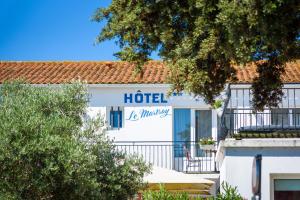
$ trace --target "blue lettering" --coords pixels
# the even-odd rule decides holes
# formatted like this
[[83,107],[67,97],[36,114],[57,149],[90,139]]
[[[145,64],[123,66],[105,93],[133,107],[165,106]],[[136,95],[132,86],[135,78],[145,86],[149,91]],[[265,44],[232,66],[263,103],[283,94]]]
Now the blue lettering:
[[165,94],[163,93],[141,93],[139,92],[135,94],[129,93],[125,93],[124,96],[124,103],[155,103],[153,104],[160,103],[168,103],[168,101],[165,97]]
[[159,93],[153,93],[152,96],[152,103],[159,103]]
[[133,121],[137,121],[138,119],[138,115],[134,112],[136,111],[132,111],[128,119],[127,120]]
[[128,99],[130,104],[131,102],[132,104],[132,93],[131,95],[130,93],[128,97],[126,92],[124,95],[124,102],[127,103],[128,103]]
[[166,115],[171,115],[169,113],[170,109],[166,109],[162,110],[162,113],[160,117],[162,118],[168,116]]
[[170,109],[155,109],[153,110],[141,109],[138,114],[134,111],[131,112],[130,117],[126,120],[136,121],[142,119],[151,117],[158,116],[161,118],[163,118],[169,115],[172,115],[170,114],[169,113]]
[[142,103],[143,101],[143,94],[139,93],[138,93],[136,94],[135,95],[135,103]]
[[144,95],[146,98],[146,103],[150,103],[150,99],[151,93],[145,93]]
[[150,111],[143,109],[142,109],[140,113],[141,117],[139,118],[142,118],[149,117],[150,113]]
[[164,95],[165,94],[161,93],[161,103],[168,103],[168,101],[164,99]]
[[173,92],[173,96],[183,96],[183,93],[181,92]]

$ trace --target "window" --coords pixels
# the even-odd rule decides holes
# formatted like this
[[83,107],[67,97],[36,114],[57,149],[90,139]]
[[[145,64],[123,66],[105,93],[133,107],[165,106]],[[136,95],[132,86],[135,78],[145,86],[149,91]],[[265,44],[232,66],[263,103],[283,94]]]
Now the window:
[[[196,110],[195,113],[195,121],[196,141],[199,141],[200,139],[207,138],[211,138],[212,136],[212,111],[210,110]],[[197,149],[197,156],[204,156],[204,152],[200,149],[198,145],[196,145]]]
[[300,109],[299,108],[295,108],[292,110],[293,116],[292,114],[293,118],[293,125],[295,125],[299,126],[300,124]]
[[111,128],[118,128],[118,129],[123,127],[122,118],[123,120],[123,112],[121,108],[119,107],[116,108],[118,109],[114,109],[114,107],[111,107],[110,114],[110,124]]
[[300,199],[300,179],[274,179],[274,200],[296,200]]
[[233,131],[235,128],[235,123],[234,125],[235,120],[233,120],[237,117],[235,115],[236,111],[233,109],[227,109],[223,112],[225,112],[225,126],[231,131]]
[[282,108],[280,109],[272,109],[271,112],[271,124],[274,125],[278,125],[282,126],[284,125],[288,125],[290,124],[289,119],[289,109]]
[[174,109],[174,151],[175,157],[181,157],[185,156],[185,148],[189,150],[190,150],[190,146],[191,130],[190,128],[191,124],[191,110],[189,109]]

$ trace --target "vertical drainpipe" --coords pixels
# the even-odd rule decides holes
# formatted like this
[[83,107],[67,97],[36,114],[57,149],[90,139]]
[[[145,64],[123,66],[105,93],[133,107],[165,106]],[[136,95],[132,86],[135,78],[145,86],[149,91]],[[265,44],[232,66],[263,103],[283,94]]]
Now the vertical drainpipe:
[[260,154],[258,155],[256,155],[256,160],[258,164],[259,172],[259,178],[258,176],[259,180],[259,185],[258,192],[259,200],[261,200],[261,181],[262,167],[262,161],[261,163],[262,159],[262,155]]
[[262,156],[261,154],[257,154],[254,159],[252,170],[252,183],[253,199],[257,200],[261,200],[261,183],[262,165]]

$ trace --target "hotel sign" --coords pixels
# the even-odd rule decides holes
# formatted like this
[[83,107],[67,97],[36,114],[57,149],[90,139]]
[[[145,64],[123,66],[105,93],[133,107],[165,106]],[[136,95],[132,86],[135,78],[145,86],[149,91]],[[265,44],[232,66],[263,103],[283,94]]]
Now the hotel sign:
[[145,103],[150,104],[150,103],[155,104],[163,103],[164,104],[169,102],[165,99],[165,94],[163,93],[125,93],[124,96],[124,103],[127,104],[132,103],[141,104]]
[[169,108],[164,108],[162,109],[141,109],[138,111],[132,111],[129,116],[126,120],[134,121],[138,121],[138,120],[156,116],[162,118],[164,118],[171,115],[170,110]]

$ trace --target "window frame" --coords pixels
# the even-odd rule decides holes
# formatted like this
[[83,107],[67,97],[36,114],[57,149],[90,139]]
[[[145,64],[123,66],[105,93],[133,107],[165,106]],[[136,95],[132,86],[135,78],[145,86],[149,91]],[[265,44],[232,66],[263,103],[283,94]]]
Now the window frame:
[[275,180],[282,179],[300,179],[300,174],[298,173],[283,173],[281,174],[270,174],[270,199],[273,200],[274,200],[275,189],[274,184],[275,184]]
[[[211,121],[212,125],[211,126],[212,128],[211,133],[211,137],[216,141],[218,140],[217,125],[217,115],[216,110],[213,109],[209,107],[205,107],[201,108],[197,107],[191,107],[177,106],[173,106],[172,109],[173,114],[172,121],[172,141],[175,142],[174,133],[174,123],[175,123],[174,119],[174,115],[175,109],[190,109],[190,117],[191,121],[190,128],[190,142],[196,142],[196,123],[195,125],[196,119],[196,111],[203,111],[201,110],[207,111],[211,111]],[[197,144],[195,143],[190,150],[191,157],[194,158],[199,158],[203,156],[197,156],[195,145],[198,145],[198,142]],[[175,155],[174,158],[176,158]]]
[[[124,127],[124,108],[119,106],[117,107],[111,106],[108,112],[109,114],[108,118],[109,124],[111,130],[118,130]],[[115,113],[118,113],[116,114],[117,116],[117,124],[115,127]]]
[[291,122],[290,110],[292,109],[286,108],[277,108],[273,109],[270,109],[270,113],[271,117],[270,123],[271,125],[282,126],[289,126],[291,125],[290,120]]

